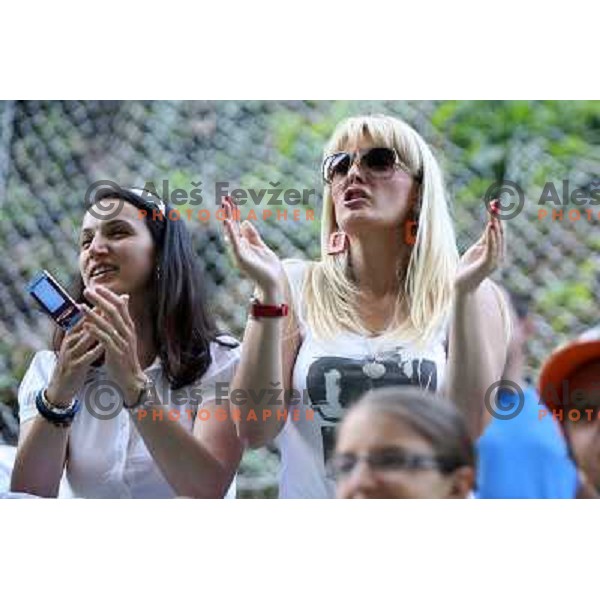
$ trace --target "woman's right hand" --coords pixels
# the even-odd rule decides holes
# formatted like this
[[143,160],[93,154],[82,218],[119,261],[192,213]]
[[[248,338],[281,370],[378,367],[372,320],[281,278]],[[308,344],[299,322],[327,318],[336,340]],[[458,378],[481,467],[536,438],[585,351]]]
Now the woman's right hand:
[[83,327],[86,318],[85,316],[65,335],[60,349],[56,367],[51,380],[46,391],[46,397],[49,403],[57,407],[65,407],[70,405],[74,396],[84,383],[87,372],[91,364],[103,354],[103,348]]
[[221,204],[226,213],[226,218],[224,222],[226,240],[230,242],[238,268],[254,282],[263,296],[262,300],[269,303],[281,301],[282,287],[284,272],[281,262],[274,252],[265,244],[260,235],[252,223],[246,220],[240,224],[234,217],[235,207],[230,197],[226,197]]

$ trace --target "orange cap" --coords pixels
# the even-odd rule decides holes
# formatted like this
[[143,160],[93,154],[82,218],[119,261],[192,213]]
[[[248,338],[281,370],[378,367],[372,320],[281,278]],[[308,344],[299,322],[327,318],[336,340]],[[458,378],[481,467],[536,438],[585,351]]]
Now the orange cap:
[[600,368],[600,340],[590,340],[586,341],[578,340],[564,345],[553,352],[543,365],[539,377],[539,390],[540,396],[546,405],[552,410],[566,406],[563,398],[564,388],[564,383],[581,367],[591,362],[597,361]]

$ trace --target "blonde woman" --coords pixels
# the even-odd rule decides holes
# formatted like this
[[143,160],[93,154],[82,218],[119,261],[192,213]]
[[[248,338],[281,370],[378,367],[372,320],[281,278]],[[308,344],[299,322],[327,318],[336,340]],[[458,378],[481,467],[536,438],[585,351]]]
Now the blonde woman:
[[[334,497],[336,488],[325,467],[334,446],[336,428],[346,409],[367,390],[395,385],[416,385],[431,392],[443,391],[456,400],[474,438],[480,434],[487,419],[483,401],[487,388],[501,377],[508,340],[503,296],[487,278],[503,257],[503,232],[499,219],[491,217],[480,240],[460,260],[440,169],[428,145],[409,125],[393,117],[376,115],[353,117],[339,124],[326,147],[323,165],[325,186],[321,226],[321,259],[315,263],[293,260],[282,263],[266,245],[250,222],[235,223],[231,199],[224,202],[230,218],[225,221],[225,231],[240,269],[257,284],[243,346],[243,358],[232,384],[240,395],[238,433],[247,445],[256,447],[275,439],[281,452],[280,497]],[[285,408],[270,401],[284,388]]]

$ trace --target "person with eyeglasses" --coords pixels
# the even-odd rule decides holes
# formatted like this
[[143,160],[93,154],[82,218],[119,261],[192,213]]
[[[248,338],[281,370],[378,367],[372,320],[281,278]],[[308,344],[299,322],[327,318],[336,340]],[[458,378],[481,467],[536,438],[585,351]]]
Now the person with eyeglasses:
[[321,257],[318,261],[280,260],[262,239],[252,223],[235,220],[233,200],[225,199],[224,231],[240,270],[256,284],[244,339],[241,362],[232,385],[259,399],[261,390],[284,389],[278,404],[258,418],[252,415],[258,402],[246,402],[242,407],[237,431],[245,444],[256,447],[274,440],[281,454],[279,493],[282,498],[326,498],[335,496],[335,484],[325,469],[335,444],[335,432],[347,409],[365,392],[382,387],[412,385],[456,399],[473,438],[478,437],[489,417],[484,405],[485,391],[502,375],[509,335],[509,321],[503,295],[488,278],[504,257],[503,226],[493,205],[484,233],[460,260],[441,171],[429,146],[411,126],[392,116],[378,115],[349,118],[338,125],[326,147],[322,170],[325,185],[321,222]]
[[417,388],[384,388],[369,392],[350,409],[340,425],[335,452],[328,467],[336,483],[337,497],[345,499],[379,498],[384,499],[426,499],[467,498],[474,484],[475,470],[475,451],[463,418],[449,401]]
[[113,187],[100,191],[84,215],[79,238],[79,271],[72,295],[85,316],[66,333],[57,327],[52,349],[36,353],[19,389],[20,433],[10,491],[44,497],[57,497],[63,472],[74,496],[91,498],[172,498],[176,496],[222,498],[235,496],[235,474],[243,452],[226,404],[218,401],[217,387],[230,382],[240,357],[239,342],[217,330],[205,298],[201,271],[184,222],[169,218],[171,208],[146,190]]

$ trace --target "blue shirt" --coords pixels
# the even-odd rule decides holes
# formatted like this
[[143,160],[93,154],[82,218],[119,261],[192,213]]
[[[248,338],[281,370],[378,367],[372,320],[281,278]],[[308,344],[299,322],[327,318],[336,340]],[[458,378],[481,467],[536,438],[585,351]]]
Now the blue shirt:
[[[569,456],[565,440],[558,424],[552,417],[551,413],[540,400],[536,390],[525,386],[523,408],[519,413],[516,409],[519,403],[519,395],[502,389],[498,396],[498,412],[505,410],[510,414],[510,407],[515,407],[513,418],[505,419],[494,417],[477,443],[478,462],[476,498],[500,498],[571,499],[576,496],[578,477],[576,468]],[[540,411],[547,410],[545,417]]]

